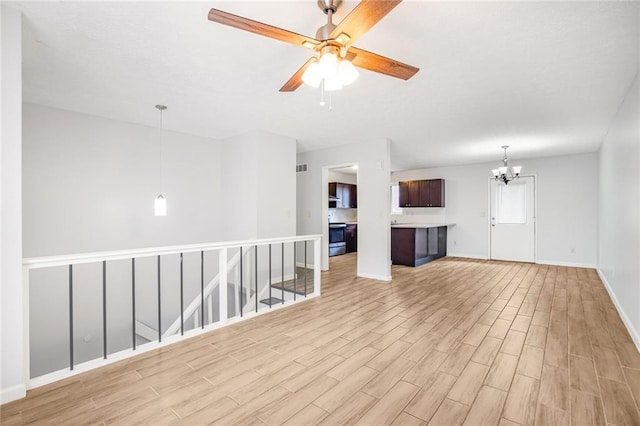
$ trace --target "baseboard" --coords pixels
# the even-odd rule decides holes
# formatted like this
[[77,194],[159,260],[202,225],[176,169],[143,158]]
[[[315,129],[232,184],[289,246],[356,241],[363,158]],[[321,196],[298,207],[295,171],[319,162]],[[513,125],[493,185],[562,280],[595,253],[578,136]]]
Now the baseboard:
[[358,273],[357,276],[359,277],[371,279],[387,282],[392,280],[391,276],[381,276],[372,274]]
[[597,269],[597,265],[588,263],[570,262],[553,261],[547,260],[536,260],[535,263],[538,264],[556,266],[571,267],[582,268]]
[[[584,268],[596,269],[598,265],[588,263],[570,262],[564,262],[545,260],[536,260],[535,263],[538,264],[569,267]],[[447,257],[454,257],[475,259],[486,260],[490,259],[489,257],[482,255],[473,254],[455,253],[447,253]]]
[[[298,262],[297,261],[296,266],[301,268],[305,268],[305,263],[303,262]],[[307,262],[306,267],[306,269],[314,269],[313,264],[308,264]]]
[[454,257],[467,258],[474,259],[487,260],[488,258],[487,256],[471,254],[453,253],[447,253],[448,258],[449,257]]
[[599,268],[596,268],[598,275],[603,283],[619,314],[626,328],[635,344],[638,351],[640,352],[640,335],[635,329],[633,325],[624,311],[621,306],[618,300],[609,283],[604,275]]
[[21,384],[0,390],[0,405],[8,403],[26,397],[26,385]]

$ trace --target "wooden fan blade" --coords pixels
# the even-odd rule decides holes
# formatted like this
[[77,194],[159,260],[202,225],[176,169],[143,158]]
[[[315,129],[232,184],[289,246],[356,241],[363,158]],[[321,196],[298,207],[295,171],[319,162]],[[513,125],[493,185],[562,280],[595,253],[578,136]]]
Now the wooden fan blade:
[[343,33],[349,37],[348,45],[352,45],[363,35],[400,3],[403,0],[363,0],[346,16],[330,34],[330,39],[335,39]]
[[402,79],[407,80],[418,72],[419,68],[364,50],[353,47],[351,47],[347,53],[346,59],[350,60],[354,66],[383,74]]
[[311,63],[313,63],[316,59],[312,57],[286,82],[279,91],[282,92],[293,92],[303,84],[302,76]]
[[318,40],[286,30],[256,21],[219,10],[215,9],[211,9],[208,15],[209,20],[215,22],[275,39],[288,43],[313,49],[317,45],[320,43]]

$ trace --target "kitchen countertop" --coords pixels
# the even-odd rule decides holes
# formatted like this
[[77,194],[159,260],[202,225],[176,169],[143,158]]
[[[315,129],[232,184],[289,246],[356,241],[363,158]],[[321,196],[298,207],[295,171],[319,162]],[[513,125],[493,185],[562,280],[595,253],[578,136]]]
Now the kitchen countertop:
[[414,224],[408,223],[403,223],[401,224],[391,224],[392,229],[393,228],[432,228],[446,226],[453,226],[456,224],[454,223],[412,223]]

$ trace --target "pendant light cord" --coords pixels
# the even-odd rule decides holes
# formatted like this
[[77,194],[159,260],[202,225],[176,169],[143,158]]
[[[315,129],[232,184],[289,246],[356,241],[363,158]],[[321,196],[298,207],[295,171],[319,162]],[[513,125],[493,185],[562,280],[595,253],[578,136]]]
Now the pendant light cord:
[[160,112],[160,121],[159,126],[160,128],[159,159],[160,191],[161,194],[164,186],[163,183],[163,112],[168,108],[164,105],[157,105],[155,106]]
[[160,109],[160,144],[159,148],[160,166],[159,170],[160,172],[160,193],[164,192],[163,191],[163,148],[163,113],[163,109]]

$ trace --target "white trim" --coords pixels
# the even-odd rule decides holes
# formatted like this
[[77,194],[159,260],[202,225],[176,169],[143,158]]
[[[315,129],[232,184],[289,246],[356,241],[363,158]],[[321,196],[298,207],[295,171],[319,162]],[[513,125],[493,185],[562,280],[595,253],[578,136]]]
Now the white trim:
[[488,256],[484,255],[471,254],[453,253],[447,253],[447,257],[455,257],[466,258],[475,259],[488,260],[489,258]]
[[384,277],[386,276],[382,276],[371,274],[362,273],[358,272],[357,276],[363,278],[371,279],[388,282],[392,280],[391,276]]
[[23,347],[23,382],[28,382],[30,375],[31,364],[30,363],[31,359],[30,354],[30,281],[28,268],[24,264],[22,268],[23,274],[23,343],[22,341]]
[[539,264],[556,266],[571,267],[582,268],[597,269],[597,265],[588,263],[572,262],[556,261],[542,260],[538,260],[534,263]]
[[303,303],[318,296],[316,292],[308,294],[306,298],[301,298],[295,301],[289,301],[285,304],[280,304],[269,307],[266,305],[262,310],[249,312],[245,313],[243,317],[235,316],[224,323],[218,322],[208,325],[203,329],[193,329],[185,332],[183,337],[179,334],[168,337],[161,342],[155,341],[147,343],[137,346],[136,350],[129,349],[108,355],[108,359],[99,358],[75,365],[73,370],[66,369],[60,370],[31,379],[28,382],[27,389],[31,389],[52,383],[91,370],[107,365],[162,347],[177,343],[222,328],[256,317],[290,307],[296,304]]
[[299,267],[307,269],[314,269],[314,265],[312,264],[306,264],[306,268],[304,262],[298,262],[297,261],[296,266]]
[[11,387],[0,390],[0,405],[8,403],[26,397],[26,387],[24,384],[20,384]]
[[626,328],[635,344],[638,351],[640,351],[640,333],[634,328],[633,324],[628,317],[622,308],[617,298],[605,276],[603,272],[598,268],[596,270],[607,291],[615,306]]
[[[321,236],[328,236],[329,230],[329,222],[326,218],[328,218],[329,212],[328,187],[329,181],[329,171],[333,169],[355,166],[358,166],[356,170],[356,186],[359,186],[359,179],[360,175],[359,166],[359,161],[350,161],[348,162],[323,166],[321,167],[321,186],[320,190],[321,198],[321,218],[325,218],[325,220],[322,220],[321,227],[322,231]],[[324,238],[321,240],[320,265],[321,263],[320,271],[329,271],[329,245],[328,238]],[[357,266],[359,269],[359,259],[357,259]]]
[[30,269],[43,268],[58,266],[62,266],[117,260],[154,256],[196,252],[203,251],[218,250],[248,246],[275,244],[303,241],[312,241],[319,240],[323,237],[318,234],[314,235],[310,235],[238,241],[233,241],[185,245],[168,246],[140,249],[86,253],[80,254],[42,257],[36,258],[24,258],[22,263]]

